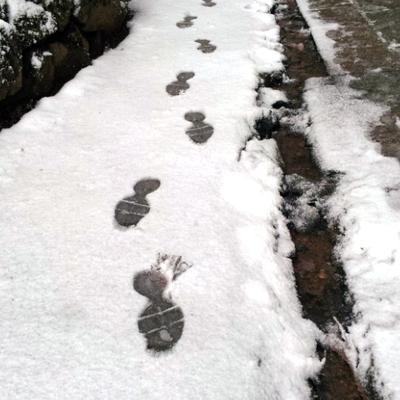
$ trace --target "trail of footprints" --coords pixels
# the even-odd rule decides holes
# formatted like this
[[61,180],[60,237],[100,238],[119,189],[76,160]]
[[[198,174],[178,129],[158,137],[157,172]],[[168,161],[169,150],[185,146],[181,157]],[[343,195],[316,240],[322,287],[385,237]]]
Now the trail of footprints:
[[[133,284],[134,290],[148,299],[148,303],[138,318],[138,330],[146,339],[148,349],[158,352],[171,349],[181,338],[184,326],[184,315],[182,309],[174,303],[170,295],[170,286],[177,277],[192,266],[185,262],[180,257],[163,254],[158,256],[157,262],[148,270],[142,271],[135,275]],[[133,188],[134,193],[124,198],[117,203],[114,214],[115,221],[122,227],[127,228],[136,226],[151,211],[147,196],[158,189],[162,183],[157,179],[153,178],[145,178],[138,181]],[[205,144],[214,133],[214,128],[206,122],[206,116],[202,112],[190,111],[184,115],[185,120],[192,124],[185,131],[191,141],[197,144]],[[186,71],[178,74],[177,79],[166,86],[166,92],[171,96],[179,96],[190,88],[188,81],[194,78],[195,72]],[[213,52],[218,48],[206,39],[199,39],[194,42],[199,44],[198,50],[206,54]],[[191,27],[196,16],[186,15],[183,20],[176,23],[177,28],[183,29]],[[202,0],[202,5],[206,7],[212,7],[217,4],[212,0]]]

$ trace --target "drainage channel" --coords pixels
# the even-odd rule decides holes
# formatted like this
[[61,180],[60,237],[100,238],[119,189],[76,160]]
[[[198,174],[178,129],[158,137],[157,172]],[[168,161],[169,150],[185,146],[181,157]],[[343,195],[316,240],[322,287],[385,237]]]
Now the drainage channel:
[[[306,80],[313,77],[327,77],[328,73],[311,36],[307,25],[298,8],[295,0],[279,0],[275,5],[273,11],[281,31],[281,42],[285,51],[285,71],[279,74],[261,76],[260,96],[266,88],[279,90],[285,93],[286,99],[275,102],[272,106],[273,110],[270,114],[257,121],[255,128],[261,138],[274,138],[277,142],[281,156],[284,175],[282,190],[285,211],[289,224],[290,233],[296,249],[293,259],[293,265],[299,299],[302,305],[304,317],[314,322],[323,333],[339,332],[349,326],[353,318],[353,302],[346,283],[345,274],[339,261],[334,257],[334,249],[340,231],[327,222],[326,215],[326,201],[334,191],[340,176],[334,171],[321,171],[314,159],[313,152],[304,135],[305,115],[303,100],[303,92]],[[373,388],[372,382],[362,385],[355,375],[343,351],[326,343],[318,343],[317,349],[318,355],[326,360],[317,381],[310,382],[313,399],[330,400],[336,399],[347,400],[379,399]]]

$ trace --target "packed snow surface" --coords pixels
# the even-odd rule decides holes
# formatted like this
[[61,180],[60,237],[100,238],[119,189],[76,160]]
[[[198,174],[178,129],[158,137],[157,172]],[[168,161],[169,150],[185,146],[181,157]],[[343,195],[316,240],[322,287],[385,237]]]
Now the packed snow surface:
[[[273,0],[217,0],[215,7],[204,7],[200,0],[137,0],[132,5],[136,12],[128,38],[115,50],[110,51],[66,85],[55,97],[44,99],[14,127],[0,133],[0,209],[1,221],[0,252],[0,361],[1,398],[12,400],[176,399],[227,400],[265,399],[300,400],[310,398],[307,379],[317,373],[320,365],[315,356],[316,327],[301,317],[289,256],[293,249],[282,213],[279,192],[281,177],[275,141],[250,140],[254,120],[262,111],[256,104],[257,73],[282,68],[277,25],[268,12]],[[146,350],[146,340],[138,331],[137,320],[148,300],[133,290],[133,275],[150,268],[159,253],[178,255],[192,265],[167,290],[186,318],[182,338],[170,352],[156,354]],[[114,220],[114,208],[121,199],[132,196],[134,183],[144,178],[158,179],[162,185],[146,197],[151,209],[135,228],[120,228]],[[194,144],[184,132],[192,125],[183,116],[190,111],[201,111],[215,132],[203,145]],[[176,75],[186,71],[195,73],[186,92],[174,97],[167,95],[166,86],[176,80]],[[196,39],[210,39],[218,48],[213,54],[200,53]],[[197,17],[189,28],[179,29],[175,24],[189,14]]]

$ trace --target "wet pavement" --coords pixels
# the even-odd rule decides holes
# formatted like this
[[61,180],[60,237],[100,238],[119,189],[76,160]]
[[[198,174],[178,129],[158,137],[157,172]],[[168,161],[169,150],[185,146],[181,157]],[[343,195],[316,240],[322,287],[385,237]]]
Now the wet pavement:
[[374,128],[371,134],[372,139],[380,143],[382,147],[382,153],[387,156],[394,157],[400,160],[400,23],[400,4],[398,0],[343,0],[339,2],[335,0],[308,0],[311,10],[323,20],[329,23],[335,23],[341,25],[337,29],[329,31],[328,36],[334,40],[336,55],[334,62],[340,65],[344,72],[355,78],[350,84],[354,88],[363,91],[366,98],[379,103],[388,107],[387,112],[382,116],[380,125]]

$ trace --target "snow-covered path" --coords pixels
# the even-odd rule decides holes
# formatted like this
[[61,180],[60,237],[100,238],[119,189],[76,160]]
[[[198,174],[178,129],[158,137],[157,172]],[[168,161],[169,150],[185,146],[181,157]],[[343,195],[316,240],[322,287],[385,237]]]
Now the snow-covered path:
[[[1,217],[0,258],[0,322],[1,398],[12,400],[95,399],[271,399],[298,400],[310,397],[306,379],[316,373],[320,365],[314,354],[316,332],[312,324],[302,319],[288,257],[292,247],[280,208],[280,170],[277,164],[275,141],[246,141],[252,134],[252,125],[260,110],[256,105],[257,74],[281,68],[277,29],[273,16],[267,13],[273,0],[218,0],[215,7],[203,7],[201,0],[138,0],[132,5],[136,12],[130,36],[115,50],[111,51],[82,72],[53,98],[44,99],[12,129],[0,133],[0,212]],[[159,252],[180,255],[194,266],[176,280],[170,294],[186,318],[182,338],[171,351],[157,355],[147,351],[144,337],[138,332],[137,319],[148,302],[132,288],[133,276],[153,264]],[[122,198],[133,195],[132,185],[146,177],[158,179],[162,185],[147,197],[151,210],[136,227],[121,229],[114,220],[114,208]],[[191,125],[183,116],[190,111],[201,111],[215,130],[211,138],[202,145],[196,144],[184,133]],[[185,94],[171,97],[165,89],[183,71],[195,73]],[[218,49],[206,55],[198,49],[197,39],[209,39]],[[197,17],[189,28],[180,29],[176,25],[187,13]]]

